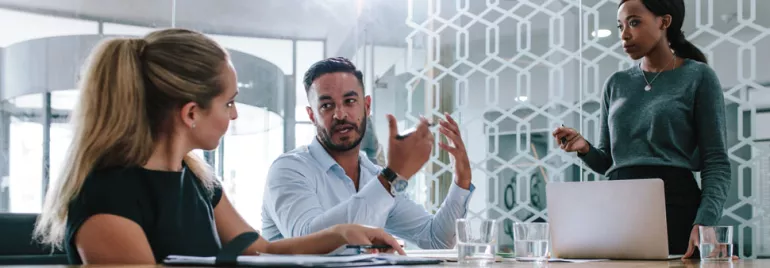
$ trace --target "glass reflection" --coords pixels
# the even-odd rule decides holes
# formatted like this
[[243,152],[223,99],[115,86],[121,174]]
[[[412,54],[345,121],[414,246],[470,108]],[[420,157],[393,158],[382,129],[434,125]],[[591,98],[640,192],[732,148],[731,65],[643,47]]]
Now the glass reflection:
[[42,94],[33,94],[14,98],[3,104],[3,110],[10,113],[8,162],[9,172],[8,184],[9,190],[9,212],[18,213],[35,213],[40,212],[42,201],[43,126],[42,122],[43,114],[42,108],[44,99]]
[[223,177],[225,190],[234,206],[249,224],[257,230],[261,230],[261,214],[262,200],[267,172],[273,160],[283,153],[283,120],[280,116],[265,109],[242,103],[237,103],[238,119],[231,122],[230,127],[223,141],[224,150]]

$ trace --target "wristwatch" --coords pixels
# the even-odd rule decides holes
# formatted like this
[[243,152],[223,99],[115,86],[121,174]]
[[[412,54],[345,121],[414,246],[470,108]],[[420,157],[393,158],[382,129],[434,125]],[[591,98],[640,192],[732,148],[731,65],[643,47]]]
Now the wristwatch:
[[393,196],[399,195],[404,193],[408,185],[408,181],[388,167],[386,167],[381,170],[380,174],[391,184],[390,191]]

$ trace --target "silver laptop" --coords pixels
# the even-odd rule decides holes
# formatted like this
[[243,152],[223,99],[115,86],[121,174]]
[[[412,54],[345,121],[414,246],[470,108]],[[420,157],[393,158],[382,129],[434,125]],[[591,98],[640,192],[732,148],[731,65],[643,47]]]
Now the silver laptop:
[[636,179],[607,181],[548,183],[546,187],[546,193],[550,230],[552,256],[558,258],[599,259],[663,260],[681,258],[682,255],[669,255],[663,180],[658,179]]

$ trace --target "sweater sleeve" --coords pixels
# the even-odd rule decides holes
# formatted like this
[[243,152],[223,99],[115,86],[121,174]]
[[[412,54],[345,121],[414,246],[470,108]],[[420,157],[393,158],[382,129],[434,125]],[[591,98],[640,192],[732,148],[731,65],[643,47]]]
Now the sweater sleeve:
[[699,85],[695,94],[695,129],[701,160],[702,195],[701,203],[696,216],[695,224],[708,225],[715,225],[719,222],[731,183],[731,169],[727,154],[726,143],[725,105],[722,89],[716,73],[710,68],[706,67]]
[[611,76],[605,84],[600,113],[600,124],[599,141],[597,145],[595,146],[589,142],[590,150],[585,154],[577,154],[586,164],[590,168],[594,171],[601,174],[605,174],[608,169],[613,165],[613,161],[611,153],[611,143],[609,131],[609,125],[608,118],[610,102],[610,97],[611,84],[613,79]]

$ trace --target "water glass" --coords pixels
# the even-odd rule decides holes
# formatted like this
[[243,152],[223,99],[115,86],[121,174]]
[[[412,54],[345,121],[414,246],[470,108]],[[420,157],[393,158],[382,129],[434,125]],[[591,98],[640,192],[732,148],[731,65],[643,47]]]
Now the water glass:
[[700,244],[699,250],[701,259],[711,261],[724,261],[731,260],[733,253],[733,226],[699,226]]
[[495,259],[495,251],[497,231],[497,223],[495,220],[473,219],[458,219],[456,222],[457,244],[458,250],[458,262],[462,264],[467,264],[481,266],[494,263]]
[[516,223],[514,226],[514,250],[516,258],[537,261],[543,261],[547,259],[549,250],[549,227],[548,223]]

